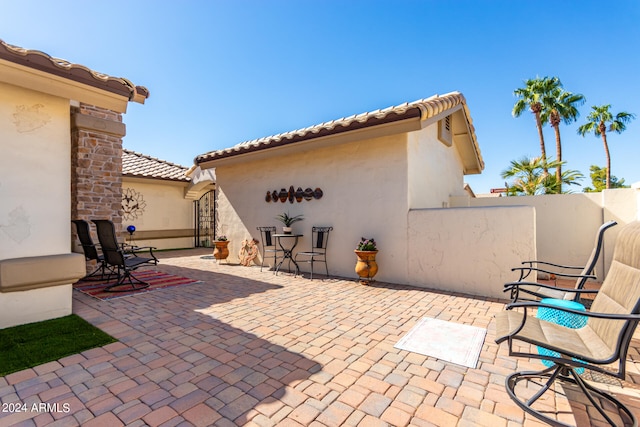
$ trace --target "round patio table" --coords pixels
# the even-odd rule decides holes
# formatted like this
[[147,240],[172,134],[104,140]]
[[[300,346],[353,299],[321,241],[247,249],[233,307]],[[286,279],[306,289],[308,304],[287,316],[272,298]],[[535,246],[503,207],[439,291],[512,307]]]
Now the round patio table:
[[[290,260],[288,261],[289,271],[290,269],[290,263],[293,262],[296,268],[296,275],[300,274],[299,266],[295,260],[293,256],[293,251],[297,245],[299,238],[303,236],[303,234],[273,234],[273,236],[276,240],[283,252],[283,258],[277,266],[275,270],[276,276],[278,272],[285,260]],[[294,239],[292,245],[288,247],[284,247],[282,243],[282,239]]]

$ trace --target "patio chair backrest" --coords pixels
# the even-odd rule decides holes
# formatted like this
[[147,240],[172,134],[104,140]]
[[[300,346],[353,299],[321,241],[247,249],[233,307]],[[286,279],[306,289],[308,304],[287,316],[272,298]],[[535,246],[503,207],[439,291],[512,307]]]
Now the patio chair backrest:
[[[600,255],[604,242],[604,234],[606,230],[618,224],[616,221],[609,221],[600,226],[596,235],[593,249],[587,262],[584,268],[580,273],[580,275],[591,275],[593,272]],[[583,277],[577,278],[575,289],[582,289],[589,278]],[[567,298],[571,298],[576,297],[572,294],[567,296]]]
[[100,243],[103,255],[107,263],[114,266],[125,266],[125,257],[118,243],[114,225],[112,221],[108,220],[92,220],[96,226],[98,238]]
[[333,230],[333,227],[328,227],[312,226],[312,250],[317,252],[318,251],[325,252],[328,244],[329,233]]
[[71,220],[76,226],[77,234],[81,244],[86,260],[99,260],[99,257],[96,246],[93,241],[90,234],[90,228],[89,223],[85,220],[78,219],[80,220]]
[[264,226],[256,228],[260,231],[261,237],[261,241],[263,248],[267,247],[271,247],[275,246],[275,240],[272,235],[276,233],[276,226]]
[[[625,314],[640,314],[640,222],[636,221],[624,226],[620,231],[617,237],[611,266],[603,283],[593,302],[590,311],[596,313]],[[589,317],[587,324],[602,340],[606,345],[612,361],[620,358],[623,361],[638,321],[634,320],[613,320]]]

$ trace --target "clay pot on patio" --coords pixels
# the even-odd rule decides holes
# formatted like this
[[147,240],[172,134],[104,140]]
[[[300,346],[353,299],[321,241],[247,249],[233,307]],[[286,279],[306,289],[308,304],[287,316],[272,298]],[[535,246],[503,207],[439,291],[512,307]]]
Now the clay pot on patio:
[[354,250],[357,257],[357,262],[355,267],[355,271],[360,278],[360,284],[368,284],[371,280],[376,274],[378,270],[378,266],[376,262],[376,255],[378,252],[377,250],[373,251],[366,251]]
[[215,241],[214,243],[215,247],[213,253],[214,258],[217,260],[225,260],[227,259],[229,255],[229,251],[228,246],[229,242],[230,241],[227,240],[223,241]]

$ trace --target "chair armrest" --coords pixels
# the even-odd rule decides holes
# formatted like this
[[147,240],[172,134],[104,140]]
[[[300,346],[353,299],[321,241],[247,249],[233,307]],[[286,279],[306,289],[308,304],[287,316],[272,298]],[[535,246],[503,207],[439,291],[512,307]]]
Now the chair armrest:
[[157,265],[158,261],[157,257],[153,254],[153,250],[158,248],[156,247],[146,246],[142,247],[138,246],[134,246],[127,244],[126,245],[130,247],[125,251],[130,254],[136,255],[141,252],[148,252],[149,254]]
[[[580,270],[584,268],[584,266],[569,266],[542,261],[532,260],[528,261],[522,261],[521,264],[529,264],[529,267],[533,267],[533,264],[540,264],[547,265],[555,267],[570,269],[578,269]],[[524,267],[519,267],[522,268]]]
[[[520,281],[528,276],[532,271],[536,271],[563,277],[572,278],[579,278],[584,277],[588,278],[597,279],[597,277],[593,275],[589,275],[575,274],[565,273],[542,269],[538,268],[528,267],[517,267],[510,269],[513,271],[521,270],[521,277]],[[522,274],[526,270],[528,274]]]
[[570,288],[566,288],[543,284],[535,282],[511,282],[504,284],[503,291],[507,291],[517,287],[524,286],[534,286],[547,289],[583,294],[593,293],[597,293],[599,290],[591,290]]
[[[543,261],[530,260],[528,261],[523,261],[520,263],[526,266],[522,267],[518,267],[512,268],[512,271],[520,270],[520,278],[517,280],[521,281],[527,278],[532,271],[538,271],[550,274],[554,274],[558,275],[559,273],[555,271],[551,271],[539,268],[538,265],[548,266],[555,267],[563,269],[570,269],[581,270],[585,267],[573,266],[569,266],[552,263]],[[535,263],[536,267],[533,267]]]
[[514,308],[524,308],[526,313],[526,309],[530,307],[535,308],[547,308],[584,316],[596,318],[600,318],[614,320],[640,320],[640,314],[624,314],[604,313],[588,311],[581,311],[559,306],[541,303],[542,302],[518,302],[505,305],[505,310],[510,310]]

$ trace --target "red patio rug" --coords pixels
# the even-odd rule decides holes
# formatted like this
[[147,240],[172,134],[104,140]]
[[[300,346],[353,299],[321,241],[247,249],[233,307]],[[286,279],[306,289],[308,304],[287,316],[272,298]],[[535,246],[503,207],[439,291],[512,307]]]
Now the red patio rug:
[[[106,300],[144,293],[160,289],[197,283],[201,281],[151,270],[134,272],[135,277],[149,284],[149,287],[143,289],[118,292],[105,292],[104,289],[110,284],[116,282],[114,277],[110,281],[102,280],[81,280],[74,284],[73,288],[88,295],[101,300]],[[116,288],[124,290],[129,288],[124,285]]]

